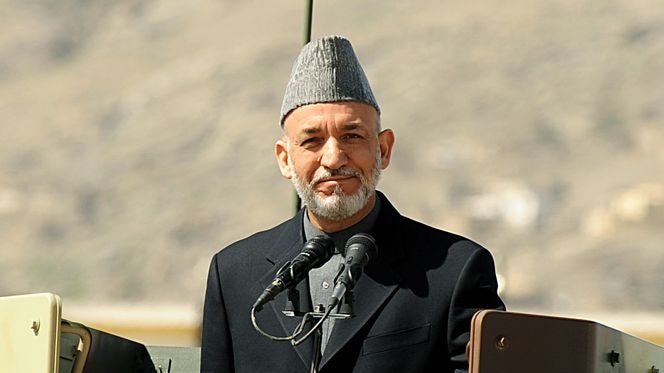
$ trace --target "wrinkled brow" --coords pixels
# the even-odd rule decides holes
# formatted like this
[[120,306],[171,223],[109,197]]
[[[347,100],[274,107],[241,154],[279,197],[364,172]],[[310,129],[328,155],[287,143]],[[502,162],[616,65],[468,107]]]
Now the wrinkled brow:
[[[348,123],[341,126],[341,130],[345,131],[349,131],[356,130],[361,128],[361,124],[354,122],[350,122],[352,123]],[[315,126],[311,126],[313,127],[306,127],[301,130],[301,133],[309,135],[318,133],[322,132],[322,128]]]

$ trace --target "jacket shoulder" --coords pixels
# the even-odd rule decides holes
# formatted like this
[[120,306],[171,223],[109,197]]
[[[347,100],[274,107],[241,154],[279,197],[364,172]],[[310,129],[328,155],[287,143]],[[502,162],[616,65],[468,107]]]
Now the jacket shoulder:
[[428,225],[410,218],[402,216],[402,226],[405,228],[403,232],[410,232],[410,237],[412,237],[420,243],[429,246],[454,248],[466,251],[478,251],[486,250],[481,244],[465,236]]
[[278,225],[268,229],[254,233],[249,236],[238,240],[219,250],[214,256],[214,260],[222,259],[229,260],[238,257],[245,260],[258,255],[263,256],[266,250],[271,247],[285,235],[290,234],[297,230],[297,216],[281,223]]

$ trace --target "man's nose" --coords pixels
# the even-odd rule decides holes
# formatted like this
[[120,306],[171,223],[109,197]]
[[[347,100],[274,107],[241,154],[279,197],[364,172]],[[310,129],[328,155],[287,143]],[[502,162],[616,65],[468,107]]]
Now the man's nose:
[[348,159],[346,153],[340,143],[334,139],[329,139],[326,143],[323,149],[323,153],[321,156],[321,165],[331,169],[337,169],[346,165]]

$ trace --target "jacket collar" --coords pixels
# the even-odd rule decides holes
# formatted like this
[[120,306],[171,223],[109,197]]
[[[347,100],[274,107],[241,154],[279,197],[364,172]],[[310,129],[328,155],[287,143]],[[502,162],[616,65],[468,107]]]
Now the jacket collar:
[[[279,235],[266,252],[265,259],[273,265],[259,280],[261,289],[265,289],[272,282],[278,270],[291,260],[301,251],[305,241],[302,225],[305,209],[301,209],[295,216],[282,224]],[[283,328],[281,336],[292,335],[303,318],[286,316],[283,312],[287,303],[289,292],[285,291],[276,296],[265,308],[264,312],[272,312]],[[310,299],[308,281],[301,281],[295,288],[300,310],[304,312],[311,311],[312,306]],[[309,369],[313,355],[313,337],[308,340],[294,347],[298,355],[308,370]]]
[[[374,260],[365,267],[365,273],[353,290],[354,301],[354,317],[337,321],[332,332],[320,365],[320,369],[331,360],[372,317],[396,290],[401,278],[395,267],[404,254],[403,238],[398,227],[401,216],[385,196],[377,191],[377,197],[381,199],[381,207],[379,215],[370,234],[375,238],[378,248],[378,254]],[[305,209],[301,209],[295,216],[283,224],[280,235],[266,253],[266,259],[274,266],[260,278],[262,288],[267,287],[274,278],[276,271],[300,252],[305,242],[302,226]],[[286,336],[292,334],[300,322],[302,317],[286,317],[282,312],[287,300],[287,292],[282,292],[270,304],[270,308],[280,322]],[[313,357],[313,337],[294,348],[308,369]],[[310,290],[307,281],[302,281],[296,287],[299,293],[300,308],[304,311],[311,310]]]
[[[381,201],[381,208],[377,219],[370,233],[376,239],[378,247],[378,257],[387,262],[391,263],[400,259],[404,255],[401,235],[398,228],[398,222],[401,216],[396,209],[382,192],[376,191],[377,196]],[[307,211],[303,208],[291,219],[283,223],[282,233],[266,253],[266,259],[273,264],[285,263],[299,253],[305,241],[303,226],[304,213]]]

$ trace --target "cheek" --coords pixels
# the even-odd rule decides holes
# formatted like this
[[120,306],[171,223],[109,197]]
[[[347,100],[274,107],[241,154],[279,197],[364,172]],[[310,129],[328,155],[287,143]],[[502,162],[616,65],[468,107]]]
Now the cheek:
[[316,163],[311,160],[309,160],[302,158],[291,158],[292,162],[289,164],[291,171],[291,177],[297,176],[307,182],[309,182],[312,178],[317,169]]
[[352,158],[356,167],[361,169],[364,174],[371,173],[376,165],[379,165],[381,160],[380,155],[380,151],[377,152],[368,150],[361,153],[356,153],[354,157]]

